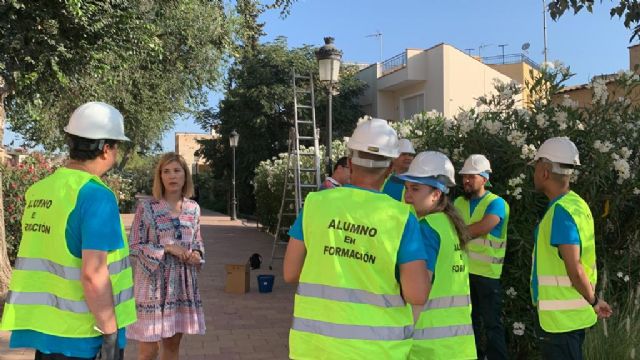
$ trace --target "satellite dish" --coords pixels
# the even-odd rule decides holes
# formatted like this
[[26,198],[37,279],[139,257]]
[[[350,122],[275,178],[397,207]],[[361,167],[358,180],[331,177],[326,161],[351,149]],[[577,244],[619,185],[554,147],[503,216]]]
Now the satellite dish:
[[530,44],[531,43],[527,42],[523,44],[521,48],[524,51],[528,50],[530,48]]

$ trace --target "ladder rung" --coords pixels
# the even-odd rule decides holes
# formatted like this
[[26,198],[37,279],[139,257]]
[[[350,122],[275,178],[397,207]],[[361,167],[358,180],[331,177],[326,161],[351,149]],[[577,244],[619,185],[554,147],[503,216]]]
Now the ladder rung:
[[298,136],[299,140],[312,140],[316,138],[313,136]]
[[306,108],[310,109],[313,107],[309,105],[296,105],[297,108],[302,108],[306,109]]
[[301,188],[315,188],[318,186],[315,184],[300,184]]
[[313,124],[313,121],[309,120],[299,120],[296,122],[303,124]]
[[297,90],[296,88],[296,93],[310,94],[312,92],[309,90]]

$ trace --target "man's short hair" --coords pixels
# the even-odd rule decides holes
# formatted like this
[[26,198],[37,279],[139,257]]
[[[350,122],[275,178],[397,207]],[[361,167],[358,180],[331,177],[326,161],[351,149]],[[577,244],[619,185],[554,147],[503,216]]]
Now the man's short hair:
[[337,170],[338,166],[347,167],[347,163],[348,159],[345,155],[344,157],[339,158],[336,162],[333,168],[333,172],[335,172]]
[[119,142],[118,140],[108,139],[100,139],[98,140],[85,138],[70,134],[67,134],[67,144],[69,147],[69,156],[71,160],[86,161],[96,159],[103,151],[105,145],[112,147]]

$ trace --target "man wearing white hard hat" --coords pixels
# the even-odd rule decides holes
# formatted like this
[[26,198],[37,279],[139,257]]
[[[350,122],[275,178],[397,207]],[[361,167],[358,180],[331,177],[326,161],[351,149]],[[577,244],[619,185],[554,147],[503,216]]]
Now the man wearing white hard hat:
[[[502,314],[503,291],[500,280],[507,246],[507,230],[509,218],[509,206],[504,199],[485,189],[489,184],[489,178],[492,171],[489,160],[482,154],[472,154],[465,161],[463,167],[459,172],[462,176],[464,195],[457,198],[454,203],[468,228],[472,240],[469,244],[468,249],[471,296],[473,308],[472,314],[478,359],[504,359],[508,358]],[[486,346],[483,346],[483,333],[486,338]]]
[[396,176],[405,182],[406,190],[405,201],[413,206],[420,223],[422,238],[428,253],[427,266],[434,280],[428,283],[429,294],[426,306],[414,307],[414,313],[418,314],[414,332],[414,342],[409,359],[476,359],[475,343],[471,317],[471,305],[468,268],[465,248],[469,238],[465,223],[448,197],[449,188],[455,186],[453,165],[446,155],[435,151],[419,152],[406,173]]
[[36,348],[35,360],[56,360],[85,358],[107,360],[121,360],[126,342],[124,331],[126,326],[136,321],[132,274],[129,262],[129,250],[115,195],[99,178],[116,164],[119,142],[129,140],[124,134],[123,118],[119,111],[110,105],[99,102],[89,102],[76,109],[64,130],[67,134],[70,154],[68,162],[46,178],[37,182],[28,189],[25,196],[26,207],[23,217],[23,231],[15,269],[4,308],[0,329],[12,331],[10,348]]
[[580,165],[578,149],[568,137],[555,137],[547,140],[539,148],[534,159],[535,166],[534,181],[535,190],[545,195],[549,201],[546,212],[535,228],[531,284],[532,300],[537,309],[539,324],[537,331],[544,359],[582,359],[582,346],[585,335],[585,329],[594,325],[598,318],[608,318],[612,313],[610,306],[596,295],[597,276],[595,244],[594,221],[588,204],[577,194],[570,190],[570,177],[576,167]]
[[391,160],[398,156],[398,142],[396,132],[383,119],[370,119],[359,123],[348,143],[351,183],[331,190],[312,193],[307,196],[304,206],[291,229],[283,270],[285,281],[298,284],[294,307],[293,321],[289,337],[290,359],[324,358],[329,359],[407,359],[412,344],[413,315],[411,305],[423,305],[426,299],[427,287],[426,251],[420,237],[419,225],[409,206],[393,199],[379,191],[390,169]]
[[406,172],[415,156],[415,150],[410,140],[406,139],[399,139],[399,156],[392,161],[392,170],[390,176],[385,181],[381,191],[399,201],[403,201],[405,192],[404,183],[396,179],[393,175],[399,175]]

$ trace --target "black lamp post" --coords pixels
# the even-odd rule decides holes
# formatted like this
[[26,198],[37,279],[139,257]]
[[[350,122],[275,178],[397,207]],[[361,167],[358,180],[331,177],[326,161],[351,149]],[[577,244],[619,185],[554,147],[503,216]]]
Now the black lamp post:
[[339,78],[339,73],[342,55],[342,52],[334,46],[334,37],[325,37],[324,39],[325,45],[316,50],[315,54],[319,64],[319,79],[320,81],[329,83],[328,90],[328,103],[327,128],[326,154],[328,159],[327,162],[327,174],[330,176],[332,172],[332,159],[331,155],[332,135],[332,103],[333,87]]
[[236,170],[235,151],[239,141],[239,135],[234,129],[230,134],[229,138],[230,144],[232,151],[232,203],[231,216],[231,220],[237,220],[237,212],[236,185]]

